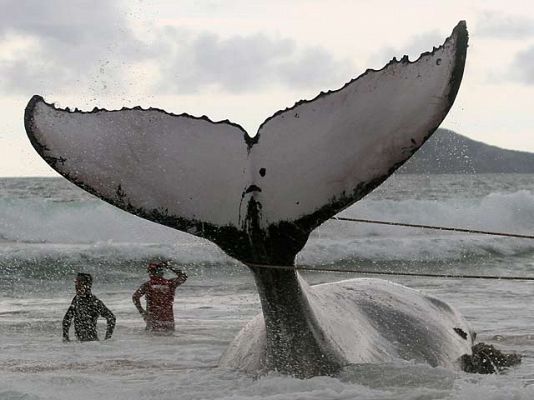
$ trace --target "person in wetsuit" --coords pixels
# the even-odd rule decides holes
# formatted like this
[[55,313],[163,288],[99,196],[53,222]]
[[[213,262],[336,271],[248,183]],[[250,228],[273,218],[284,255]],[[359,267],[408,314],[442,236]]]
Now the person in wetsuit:
[[111,338],[115,327],[116,319],[114,315],[104,304],[104,303],[91,293],[92,281],[92,275],[84,273],[78,273],[75,283],[76,294],[72,301],[70,306],[63,319],[63,340],[67,342],[70,341],[69,332],[72,320],[74,319],[74,329],[76,337],[80,341],[94,341],[99,340],[97,332],[97,321],[99,317],[105,318],[107,322],[107,328],[105,336],[106,340]]
[[[176,288],[185,282],[187,278],[186,274],[179,270],[171,267],[167,263],[153,262],[148,265],[147,271],[149,275],[149,281],[142,284],[133,294],[132,299],[137,309],[142,316],[146,323],[146,330],[153,332],[170,332],[174,331],[175,327],[173,305]],[[168,279],[164,279],[164,270],[167,268],[176,274],[176,278]],[[142,306],[140,300],[142,296],[145,296],[146,302],[146,311]]]

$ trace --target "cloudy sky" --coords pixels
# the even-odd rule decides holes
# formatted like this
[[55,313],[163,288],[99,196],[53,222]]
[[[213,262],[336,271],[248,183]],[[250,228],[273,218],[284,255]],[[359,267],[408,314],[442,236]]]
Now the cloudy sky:
[[323,90],[336,89],[368,68],[380,68],[392,58],[408,54],[413,61],[421,53],[441,44],[459,20],[466,20],[470,36],[466,71],[455,105],[442,125],[476,140],[506,148],[534,152],[534,2],[514,0],[427,0],[370,1],[348,0],[116,0],[0,0],[0,176],[21,176],[56,175],[36,154],[26,138],[23,123],[24,107],[34,93],[61,106],[84,109],[152,106],[176,113],[186,112],[197,116],[206,115],[215,120],[227,119],[240,124],[253,134],[264,119],[301,99],[310,99]]

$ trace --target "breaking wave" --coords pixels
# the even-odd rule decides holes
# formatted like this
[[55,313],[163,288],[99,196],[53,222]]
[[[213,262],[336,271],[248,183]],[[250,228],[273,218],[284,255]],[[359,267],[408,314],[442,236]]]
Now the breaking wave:
[[[27,257],[39,257],[61,253],[65,256],[84,254],[94,257],[107,257],[112,253],[114,257],[133,258],[149,255],[159,255],[179,258],[181,262],[226,262],[227,258],[217,247],[207,241],[130,215],[98,200],[56,201],[37,199],[5,199],[0,199],[0,248],[4,255],[25,252]],[[301,256],[302,260],[313,263],[325,263],[348,259],[393,261],[406,260],[458,260],[489,255],[511,256],[534,252],[534,240],[528,240],[445,232],[329,220],[313,233]],[[492,193],[480,198],[451,198],[443,200],[414,199],[402,200],[364,200],[343,212],[343,216],[420,224],[439,225],[482,230],[530,234],[534,233],[534,193],[522,190],[511,193]]]

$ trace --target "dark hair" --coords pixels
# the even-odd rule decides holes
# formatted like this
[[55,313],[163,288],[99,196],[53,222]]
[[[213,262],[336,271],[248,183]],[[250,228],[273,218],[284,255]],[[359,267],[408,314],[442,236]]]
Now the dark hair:
[[78,280],[85,286],[89,288],[92,286],[92,282],[93,280],[91,275],[87,273],[78,273],[77,276],[77,280]]

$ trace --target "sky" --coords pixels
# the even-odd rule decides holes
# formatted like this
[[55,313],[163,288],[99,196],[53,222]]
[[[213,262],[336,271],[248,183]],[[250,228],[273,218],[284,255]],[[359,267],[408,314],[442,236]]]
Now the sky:
[[35,152],[25,134],[23,118],[25,107],[32,95],[38,94],[60,106],[90,110],[95,107],[111,109],[136,106],[161,108],[177,114],[185,112],[197,116],[207,115],[213,120],[230,120],[241,125],[253,136],[266,118],[302,99],[311,99],[322,91],[337,89],[369,68],[379,69],[394,57],[409,55],[411,60],[441,44],[460,20],[466,20],[470,37],[465,73],[456,102],[441,126],[479,141],[509,149],[534,152],[534,2],[514,0],[401,0],[395,1],[331,0],[90,0],[0,0],[0,176],[57,176]]

